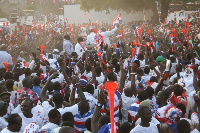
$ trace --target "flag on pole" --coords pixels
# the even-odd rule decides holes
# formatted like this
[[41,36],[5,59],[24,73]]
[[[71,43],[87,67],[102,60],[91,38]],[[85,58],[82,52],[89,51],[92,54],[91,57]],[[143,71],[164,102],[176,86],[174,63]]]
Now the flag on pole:
[[121,13],[119,13],[113,21],[112,20],[113,25],[118,24],[122,24],[122,22]]
[[117,38],[121,38],[122,37],[122,33],[119,33],[118,35],[117,33],[115,37]]

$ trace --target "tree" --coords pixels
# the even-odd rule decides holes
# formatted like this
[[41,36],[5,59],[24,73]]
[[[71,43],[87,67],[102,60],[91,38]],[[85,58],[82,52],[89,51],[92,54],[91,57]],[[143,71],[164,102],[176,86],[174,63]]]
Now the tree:
[[110,9],[120,11],[122,10],[127,12],[128,13],[132,13],[145,10],[150,8],[153,7],[153,16],[157,16],[153,19],[158,22],[159,18],[158,17],[158,12],[155,4],[155,0],[82,0],[80,1],[81,5],[81,9],[85,11],[91,11],[89,10],[94,9],[96,11],[100,11],[104,10],[109,11]]
[[[159,16],[156,4],[156,1],[159,1],[161,4],[161,22],[164,22],[168,14],[169,6],[170,2],[175,1],[181,1],[179,0],[82,0],[80,1],[81,7],[81,9],[85,11],[89,11],[92,9],[94,9],[96,11],[100,11],[105,10],[107,11],[111,9],[114,10],[120,11],[122,10],[127,12],[128,13],[132,13],[149,9],[152,9],[153,15],[152,19],[154,23],[158,23],[159,21]],[[180,2],[185,3],[191,1],[196,1],[194,0],[183,0]]]

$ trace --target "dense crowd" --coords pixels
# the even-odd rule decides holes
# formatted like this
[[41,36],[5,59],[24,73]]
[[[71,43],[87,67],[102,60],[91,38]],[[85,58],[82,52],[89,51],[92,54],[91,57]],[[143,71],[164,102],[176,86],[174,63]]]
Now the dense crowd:
[[35,24],[34,22],[32,26],[16,26],[16,30],[11,32],[6,25],[0,28],[0,129],[1,133],[66,133],[111,133],[110,106],[108,92],[109,87],[105,87],[106,83],[118,84],[114,96],[114,133],[199,133],[200,129],[199,116],[200,98],[199,94],[200,90],[200,22],[187,22],[187,20],[183,20],[178,23],[171,21],[168,23],[153,24],[150,22],[135,22],[131,21],[121,25],[117,24],[113,25],[101,22],[78,24],[79,25],[65,23],[64,25],[49,22],[45,25]]

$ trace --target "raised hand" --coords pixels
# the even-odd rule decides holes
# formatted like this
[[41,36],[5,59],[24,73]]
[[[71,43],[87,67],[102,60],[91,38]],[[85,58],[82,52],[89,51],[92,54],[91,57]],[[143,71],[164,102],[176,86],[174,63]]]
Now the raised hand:
[[100,90],[98,94],[98,99],[97,97],[98,103],[100,103],[102,105],[104,105],[106,100],[106,96],[103,90]]

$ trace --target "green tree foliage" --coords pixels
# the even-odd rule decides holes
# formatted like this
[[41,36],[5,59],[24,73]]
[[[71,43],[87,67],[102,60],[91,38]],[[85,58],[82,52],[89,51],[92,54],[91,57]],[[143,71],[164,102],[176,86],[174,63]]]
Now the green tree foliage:
[[25,9],[30,10],[34,10],[35,11],[39,9],[35,4],[32,4],[30,5]]
[[81,9],[85,11],[89,11],[93,9],[96,11],[108,10],[112,9],[113,10],[121,11],[122,10],[127,12],[128,13],[132,13],[149,9],[152,9],[153,15],[153,16],[152,20],[156,23],[158,23],[159,17],[155,2],[158,1],[161,3],[161,22],[165,22],[164,21],[167,16],[170,2],[175,2],[180,1],[180,3],[194,2],[196,0],[82,0],[80,1],[81,5]]

